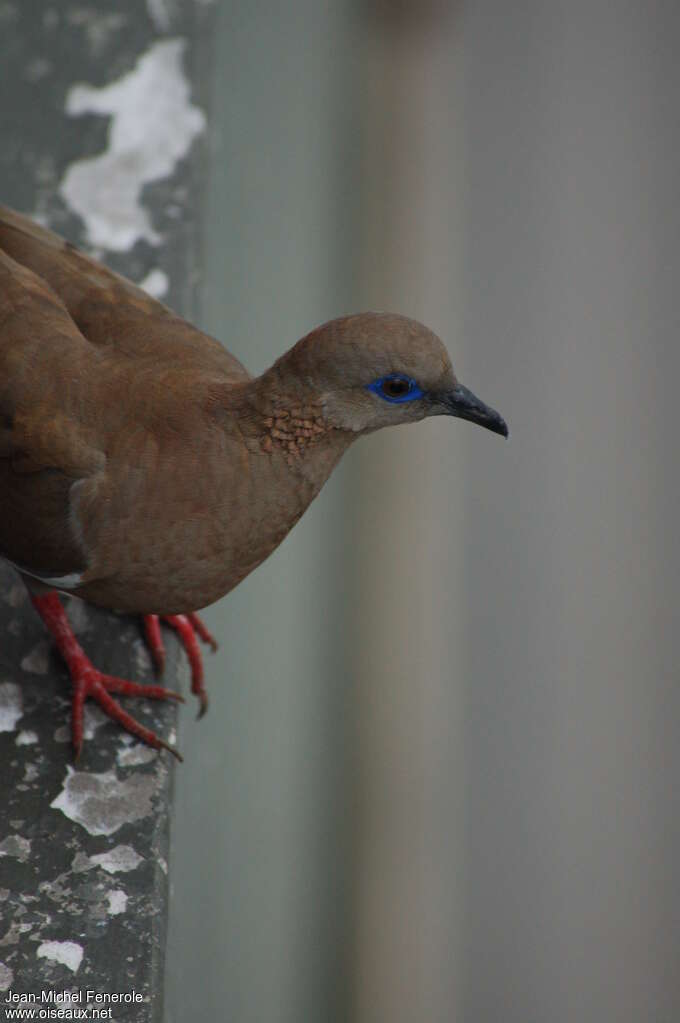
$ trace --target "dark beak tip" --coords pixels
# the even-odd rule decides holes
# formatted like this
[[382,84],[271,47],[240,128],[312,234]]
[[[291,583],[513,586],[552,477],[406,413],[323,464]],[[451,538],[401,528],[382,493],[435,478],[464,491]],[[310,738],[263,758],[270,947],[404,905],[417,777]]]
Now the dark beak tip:
[[467,420],[485,428],[506,438],[509,438],[509,430],[506,422],[498,412],[485,404],[463,385],[459,386],[447,396],[446,405],[448,412],[455,417]]

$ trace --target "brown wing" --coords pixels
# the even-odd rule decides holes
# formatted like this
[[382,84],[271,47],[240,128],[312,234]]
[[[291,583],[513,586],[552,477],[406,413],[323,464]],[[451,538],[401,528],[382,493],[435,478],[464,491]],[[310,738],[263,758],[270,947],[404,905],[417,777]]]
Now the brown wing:
[[73,399],[78,383],[98,357],[97,350],[81,335],[64,306],[44,281],[0,251],[0,553],[21,567],[38,574],[58,576],[81,572],[85,566],[85,556],[70,516],[70,492],[73,485],[101,469],[106,460],[93,435],[79,421]]
[[47,282],[83,336],[94,345],[108,347],[133,358],[142,356],[157,357],[167,366],[176,358],[183,361],[190,352],[194,367],[218,373],[235,382],[249,379],[249,375],[240,362],[219,343],[191,325],[127,280],[82,253],[69,243],[26,217],[0,205],[0,250]]

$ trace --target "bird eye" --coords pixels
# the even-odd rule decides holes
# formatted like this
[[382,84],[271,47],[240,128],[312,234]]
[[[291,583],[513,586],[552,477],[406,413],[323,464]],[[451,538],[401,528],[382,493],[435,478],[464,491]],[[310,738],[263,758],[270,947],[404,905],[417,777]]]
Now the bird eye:
[[368,389],[372,391],[385,400],[391,402],[402,402],[421,397],[423,393],[416,381],[406,376],[398,374],[393,374],[381,378],[368,385]]
[[382,390],[385,395],[390,398],[398,398],[407,395],[411,389],[412,385],[410,381],[402,378],[386,378],[382,384]]

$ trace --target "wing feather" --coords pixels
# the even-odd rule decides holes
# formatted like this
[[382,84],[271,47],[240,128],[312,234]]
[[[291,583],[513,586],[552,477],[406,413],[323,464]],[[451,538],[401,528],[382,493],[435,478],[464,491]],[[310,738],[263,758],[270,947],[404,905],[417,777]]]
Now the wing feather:
[[60,299],[84,337],[94,345],[110,347],[129,357],[157,357],[167,365],[175,359],[181,360],[190,353],[194,366],[218,373],[235,382],[249,379],[249,374],[239,361],[217,341],[194,327],[134,284],[84,254],[59,236],[19,213],[0,205],[0,249],[20,264],[33,271],[48,284]]
[[[105,463],[105,456],[71,410],[71,404],[60,400],[60,390],[71,391],[71,381],[80,377],[97,354],[75,326],[62,302],[45,282],[0,250],[0,552],[10,560],[38,574],[66,575],[84,570],[86,558],[72,523],[70,493],[74,483],[99,471]],[[69,365],[68,376],[63,373],[63,365]]]

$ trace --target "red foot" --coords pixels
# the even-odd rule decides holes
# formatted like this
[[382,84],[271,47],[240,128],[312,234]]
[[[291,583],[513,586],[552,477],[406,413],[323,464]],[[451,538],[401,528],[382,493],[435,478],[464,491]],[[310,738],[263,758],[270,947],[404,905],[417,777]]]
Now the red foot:
[[135,720],[109,694],[131,695],[155,699],[173,699],[182,701],[182,696],[157,685],[142,685],[104,674],[94,667],[78,644],[56,591],[42,595],[31,594],[32,602],[53,637],[70,673],[73,688],[72,705],[72,738],[76,759],[80,754],[83,738],[83,709],[85,700],[88,696],[94,699],[109,717],[118,722],[124,729],[155,749],[166,749],[181,761],[182,757],[174,747]]
[[198,699],[200,704],[198,718],[203,716],[208,706],[208,697],[204,685],[204,674],[201,653],[196,639],[197,635],[204,642],[210,645],[214,652],[217,648],[217,642],[204,625],[197,614],[192,612],[186,615],[143,615],[146,639],[159,672],[163,672],[165,661],[165,651],[160,628],[161,619],[176,630],[187,654],[191,670],[192,684],[192,692]]

